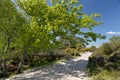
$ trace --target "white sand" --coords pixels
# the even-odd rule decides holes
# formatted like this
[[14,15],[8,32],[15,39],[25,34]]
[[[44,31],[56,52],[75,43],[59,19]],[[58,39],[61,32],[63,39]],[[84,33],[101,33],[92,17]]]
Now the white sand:
[[85,73],[86,66],[88,62],[88,57],[93,53],[87,52],[80,57],[75,59],[69,60],[65,62],[61,62],[56,64],[51,65],[41,68],[35,70],[33,69],[32,71],[26,72],[22,74],[14,76],[8,79],[5,80],[88,80],[87,75]]

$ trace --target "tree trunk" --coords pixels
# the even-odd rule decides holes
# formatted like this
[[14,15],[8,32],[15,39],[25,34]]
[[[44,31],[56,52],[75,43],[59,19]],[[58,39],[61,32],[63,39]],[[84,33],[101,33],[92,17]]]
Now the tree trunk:
[[76,49],[74,49],[74,56],[77,56]]
[[[3,53],[5,53],[7,56],[8,54],[7,53],[9,53],[10,45],[10,37],[8,37],[7,41],[8,39],[7,50],[4,52],[4,51],[6,43],[5,44],[3,48]],[[3,71],[6,72],[7,72],[7,71],[6,58],[5,60],[4,58],[3,63]]]
[[2,60],[0,56],[0,78],[2,75]]
[[2,60],[0,56],[0,73],[2,70]]
[[17,73],[21,73],[21,71],[22,65],[24,61],[24,57],[21,57],[21,59],[18,66]]
[[6,60],[3,60],[3,71],[6,72],[7,72]]
[[7,44],[8,42],[7,47],[7,51],[9,51],[10,47],[10,37],[7,38],[8,41]]
[[18,66],[17,73],[21,73],[21,69],[24,62],[25,56],[27,54],[27,50],[28,49],[24,48],[23,55],[21,58],[21,59]]

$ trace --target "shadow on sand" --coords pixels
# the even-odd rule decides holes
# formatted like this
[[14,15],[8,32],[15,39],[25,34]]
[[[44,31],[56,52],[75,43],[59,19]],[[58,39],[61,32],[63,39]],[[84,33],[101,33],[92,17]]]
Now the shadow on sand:
[[17,80],[59,80],[65,76],[78,77],[78,78],[82,77],[80,78],[87,76],[83,73],[85,73],[85,69],[88,62],[87,60],[78,60],[76,61],[72,59],[72,60],[67,61],[60,64],[56,64],[50,65],[46,67],[39,69],[41,70],[36,70],[36,73],[32,75],[28,74],[28,75],[24,77],[24,74],[23,77],[19,78],[16,77]]

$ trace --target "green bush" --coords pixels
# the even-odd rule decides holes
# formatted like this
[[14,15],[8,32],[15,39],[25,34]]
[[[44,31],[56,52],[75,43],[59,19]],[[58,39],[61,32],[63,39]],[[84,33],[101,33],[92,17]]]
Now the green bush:
[[110,41],[111,47],[113,51],[118,51],[116,50],[120,49],[120,36],[112,36],[114,37],[110,38]]
[[66,48],[65,51],[66,54],[71,56],[72,55],[74,54],[74,48]]
[[116,72],[111,72],[104,70],[103,71],[98,74],[99,75],[94,75],[92,78],[92,80],[120,80],[120,72],[114,71]]
[[95,46],[91,46],[90,48],[90,52],[94,52],[97,48]]
[[84,52],[90,51],[90,48],[83,48],[79,51]]
[[[115,37],[110,38],[110,42],[107,42],[103,44],[102,45],[101,47],[97,48],[89,59],[88,65],[87,67],[88,73],[95,76],[93,80],[115,80],[120,79],[120,76],[119,79],[118,78],[118,76],[116,77],[111,77],[114,79],[107,79],[109,78],[106,78],[110,76],[105,73],[102,71],[106,71],[110,72],[111,70],[111,74],[118,71],[119,72],[119,76],[120,75],[120,37],[115,36]],[[115,76],[115,75],[116,74],[112,75]],[[103,76],[104,75],[106,76]]]
[[105,54],[109,55],[113,52],[111,46],[111,44],[109,43],[104,43],[101,47],[102,53]]
[[80,52],[79,49],[71,48],[66,48],[65,51],[64,51],[66,55],[71,56],[79,56],[80,55],[79,52]]
[[95,46],[91,46],[90,48],[83,48],[79,50],[82,52],[87,52],[88,51],[93,52],[97,49],[96,48]]

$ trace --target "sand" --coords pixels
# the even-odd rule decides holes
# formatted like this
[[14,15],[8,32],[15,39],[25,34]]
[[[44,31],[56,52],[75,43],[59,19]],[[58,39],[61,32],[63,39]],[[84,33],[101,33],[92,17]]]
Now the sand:
[[90,57],[92,53],[91,52],[87,52],[85,53],[81,56],[75,59],[68,60],[63,62],[56,63],[51,65],[36,69],[33,69],[29,71],[27,71],[21,74],[13,76],[8,79],[5,80],[88,80],[88,78],[85,72],[86,67],[88,62],[88,58]]

